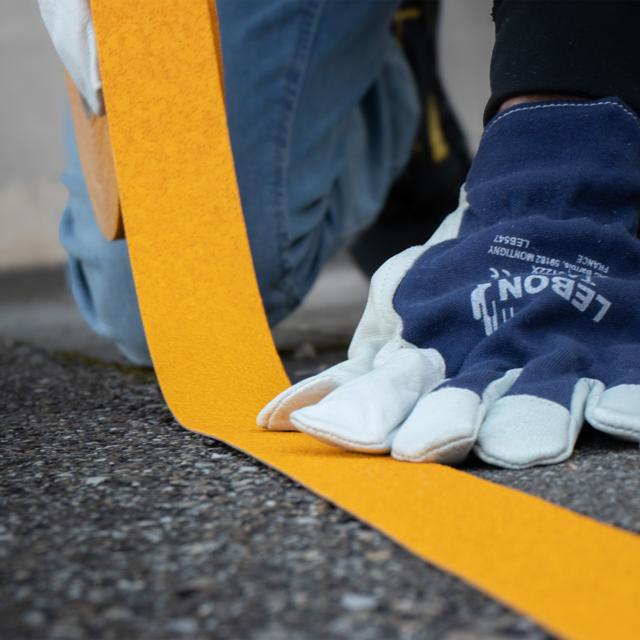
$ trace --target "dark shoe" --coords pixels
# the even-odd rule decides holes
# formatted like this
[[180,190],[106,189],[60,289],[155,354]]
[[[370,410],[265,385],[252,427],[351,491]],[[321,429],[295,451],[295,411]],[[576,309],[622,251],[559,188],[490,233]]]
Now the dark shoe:
[[462,131],[448,102],[438,76],[437,63],[436,31],[440,2],[433,0],[405,0],[396,14],[393,29],[413,71],[421,101],[423,112],[412,155],[405,169],[392,186],[382,211],[372,226],[361,234],[350,249],[355,260],[365,273],[371,276],[384,261],[407,247],[425,242],[432,234],[446,215],[457,207],[459,189],[465,178],[470,164],[470,158]]

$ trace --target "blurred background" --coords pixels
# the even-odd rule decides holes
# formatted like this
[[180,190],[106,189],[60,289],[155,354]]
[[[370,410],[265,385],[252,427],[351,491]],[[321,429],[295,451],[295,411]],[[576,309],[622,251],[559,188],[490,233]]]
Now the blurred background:
[[1,0],[2,16],[0,23],[0,85],[3,89],[0,104],[0,270],[13,269],[37,265],[60,264],[64,259],[64,254],[57,241],[57,226],[65,201],[65,194],[59,180],[64,164],[62,124],[65,95],[63,71],[41,21],[35,0]]
[[[64,343],[73,335],[75,348],[96,348],[62,286],[65,255],[58,241],[57,227],[67,197],[59,178],[65,166],[62,126],[66,103],[63,70],[41,21],[35,0],[0,0],[2,19],[0,23],[0,85],[3,89],[0,104],[0,334],[16,339],[26,339],[46,344],[51,340]],[[476,146],[482,130],[482,112],[489,93],[488,72],[493,33],[490,17],[491,0],[443,0],[439,43],[442,78],[460,118],[472,149]],[[293,322],[316,315],[310,309],[352,302],[366,295],[367,282],[344,259],[328,269]],[[46,297],[47,306],[33,306]],[[356,305],[353,312],[358,317],[361,309]]]

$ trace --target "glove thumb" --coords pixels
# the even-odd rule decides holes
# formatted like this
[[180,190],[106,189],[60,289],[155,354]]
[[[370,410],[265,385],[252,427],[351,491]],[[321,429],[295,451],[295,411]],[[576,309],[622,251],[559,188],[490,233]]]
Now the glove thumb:
[[330,368],[310,378],[301,381],[282,392],[267,404],[260,412],[257,417],[257,425],[263,428],[276,431],[293,431],[297,430],[290,420],[290,414],[298,409],[315,404],[327,395],[344,384],[361,375],[367,370],[364,363],[352,360],[347,360]]

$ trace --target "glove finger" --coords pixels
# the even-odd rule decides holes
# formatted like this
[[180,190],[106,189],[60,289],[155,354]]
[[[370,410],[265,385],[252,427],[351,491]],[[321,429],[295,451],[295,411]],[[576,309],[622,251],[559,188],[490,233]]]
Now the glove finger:
[[258,426],[267,429],[277,431],[297,431],[296,427],[290,421],[291,412],[306,406],[315,404],[332,391],[366,371],[358,362],[346,360],[315,376],[301,381],[282,392],[273,399],[261,410],[256,419]]
[[437,390],[422,397],[412,412],[399,429],[393,441],[392,456],[398,460],[416,462],[436,462],[450,464],[461,462],[470,452],[476,440],[479,421],[483,414],[481,398],[477,393],[466,389],[448,387]]
[[477,440],[478,430],[487,409],[496,398],[506,393],[520,374],[520,369],[513,369],[489,384],[481,397],[476,391],[455,386],[456,380],[451,381],[449,386],[441,388],[422,397],[410,415],[401,426],[393,442],[392,456],[398,460],[416,462],[436,462],[446,464],[457,464],[466,458]]
[[620,438],[636,441],[640,441],[640,385],[634,384],[621,384],[606,389],[602,383],[596,383],[588,399],[585,415],[586,420],[595,428]]
[[475,452],[484,461],[501,467],[518,469],[536,465],[553,464],[567,459],[571,454],[583,423],[586,400],[593,384],[592,379],[580,378],[574,386],[568,405],[524,392],[527,390],[519,386],[518,392],[501,397],[490,407],[480,427]]
[[399,349],[368,373],[341,386],[315,405],[298,410],[291,414],[291,422],[300,430],[321,441],[354,451],[381,453],[389,453],[395,430],[411,411],[420,397],[427,391],[442,381],[444,369],[441,356],[433,350],[411,349]]
[[317,403],[330,392],[337,388],[338,384],[331,378],[326,377],[318,380],[306,380],[304,385],[292,387],[274,398],[261,410],[256,419],[258,426],[267,429],[277,431],[293,431],[297,430],[290,420],[290,414],[294,411],[308,405]]

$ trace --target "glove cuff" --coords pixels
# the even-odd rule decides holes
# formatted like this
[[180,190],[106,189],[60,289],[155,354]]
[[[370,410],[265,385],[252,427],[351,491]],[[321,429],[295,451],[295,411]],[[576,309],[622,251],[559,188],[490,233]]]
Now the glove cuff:
[[540,215],[555,219],[587,217],[602,224],[622,224],[632,235],[637,232],[640,207],[640,120],[635,112],[616,97],[593,101],[549,101],[515,106],[496,115],[487,125],[466,182],[468,200],[471,207],[463,222],[462,233],[483,228],[498,221]]

